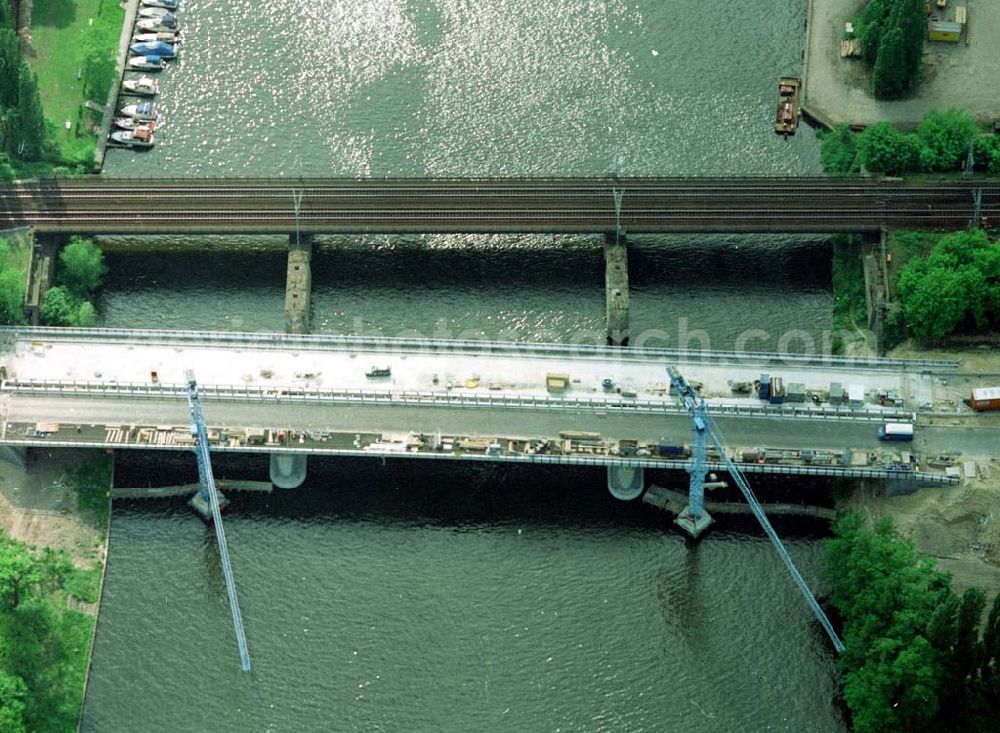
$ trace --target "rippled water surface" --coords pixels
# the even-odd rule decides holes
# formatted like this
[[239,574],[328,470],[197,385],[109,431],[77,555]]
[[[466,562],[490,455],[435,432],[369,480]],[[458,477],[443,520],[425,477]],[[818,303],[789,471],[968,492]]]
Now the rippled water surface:
[[[310,485],[294,492],[237,496],[225,523],[255,667],[251,676],[241,674],[212,532],[177,500],[117,505],[85,729],[97,731],[546,730],[609,731],[836,730],[829,649],[767,541],[719,531],[695,548],[667,529],[661,515],[635,504],[620,504],[607,495],[600,472],[496,469],[490,472],[390,462],[386,468],[364,461],[312,462]],[[119,466],[120,480],[135,481],[150,470],[163,471],[157,455]],[[792,539],[790,548],[807,578],[813,578],[818,547]],[[218,470],[224,475],[240,469],[224,458]]]
[[479,0],[286,0],[282,2],[185,0],[178,14],[184,39],[179,60],[162,73],[159,103],[167,124],[157,135],[157,146],[149,152],[109,151],[106,171],[131,177],[147,169],[184,176],[204,174],[461,175],[591,174],[614,171],[660,175],[799,174],[818,171],[818,148],[808,127],[786,142],[771,131],[778,76],[798,72],[803,43],[804,3],[781,0],[730,0],[722,6],[697,0]]
[[[252,676],[241,675],[213,536],[179,501],[115,503],[107,579],[86,706],[86,731],[836,731],[844,728],[832,701],[833,662],[807,608],[770,547],[749,524],[728,522],[694,546],[674,533],[665,514],[609,499],[600,473],[312,460],[305,488],[268,495],[236,495],[226,525],[255,668]],[[165,126],[151,152],[109,151],[108,175],[553,175],[621,173],[672,175],[817,174],[819,145],[808,127],[786,142],[770,131],[777,76],[799,71],[805,3],[780,0],[544,0],[342,0],[277,2],[182,0],[183,57],[160,76]],[[603,266],[599,239],[586,237],[321,237],[314,258],[314,331],[591,341],[603,334]],[[642,237],[630,246],[633,330],[674,345],[732,348],[749,327],[770,334],[751,347],[770,351],[790,328],[816,339],[830,323],[829,252],[823,239],[795,237]],[[281,238],[105,238],[111,274],[98,306],[108,326],[282,331],[285,254]],[[119,485],[193,480],[193,457],[134,456],[118,463]],[[808,529],[790,525],[792,552],[811,583],[819,550]],[[222,457],[220,474],[263,480],[267,464]],[[684,475],[659,479],[682,486]]]

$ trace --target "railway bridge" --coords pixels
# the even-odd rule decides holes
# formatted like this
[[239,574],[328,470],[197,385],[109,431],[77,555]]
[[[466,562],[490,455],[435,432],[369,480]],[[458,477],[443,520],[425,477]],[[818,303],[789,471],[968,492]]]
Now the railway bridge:
[[317,178],[117,179],[94,177],[11,182],[0,185],[0,229],[32,225],[37,231],[79,234],[216,233],[408,234],[431,233],[646,233],[873,232],[882,228],[959,229],[983,220],[996,221],[1000,210],[1000,181],[980,179],[924,182],[882,179],[834,178],[701,178],[321,179]]
[[[317,234],[532,233],[604,234],[607,343],[624,346],[629,338],[627,235],[694,232],[747,233],[778,232],[881,232],[885,227],[953,230],[995,222],[1000,214],[1000,181],[974,179],[954,181],[920,182],[881,179],[831,178],[334,179],[236,178],[156,180],[88,178],[21,181],[0,185],[0,228],[33,227],[39,240],[39,262],[52,264],[61,241],[69,234],[287,234],[289,243],[286,296],[287,329],[295,334],[309,331],[312,237]],[[33,266],[26,313],[36,322],[47,269]]]

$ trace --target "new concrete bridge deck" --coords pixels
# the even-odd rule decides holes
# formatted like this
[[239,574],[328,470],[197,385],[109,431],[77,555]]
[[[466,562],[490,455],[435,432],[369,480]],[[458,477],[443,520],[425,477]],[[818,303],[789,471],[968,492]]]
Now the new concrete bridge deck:
[[[883,227],[946,230],[962,229],[975,219],[995,221],[1000,214],[1000,181],[981,179],[927,182],[880,179],[794,178],[739,178],[447,179],[201,179],[179,180],[80,178],[0,183],[0,228],[31,226],[42,232],[88,234],[139,233],[383,233],[605,233],[617,230],[633,234],[679,232],[876,232]],[[615,190],[622,191],[620,217],[616,215]]]
[[[565,431],[599,434],[605,440],[669,441],[679,444],[690,442],[690,420],[667,392],[665,366],[675,364],[693,381],[702,381],[717,424],[732,446],[765,446],[790,450],[877,451],[887,448],[876,439],[876,425],[886,420],[921,420],[913,448],[927,455],[964,452],[988,456],[996,440],[995,424],[948,411],[947,417],[965,420],[960,426],[935,424],[937,381],[961,379],[952,363],[876,360],[857,365],[846,359],[685,353],[666,350],[532,344],[502,344],[283,335],[41,328],[0,330],[0,361],[7,374],[0,393],[4,443],[44,445],[82,443],[110,447],[103,430],[154,431],[187,424],[183,370],[193,367],[200,384],[211,428],[235,432],[249,429],[343,436],[344,445],[268,441],[272,447],[220,445],[220,449],[318,453],[335,448],[345,454],[372,454],[370,446],[359,446],[357,435],[443,434],[493,440],[559,439]],[[768,406],[753,398],[726,396],[728,379],[752,379],[763,371],[821,386],[833,381],[862,384],[869,397],[882,388],[904,395],[904,405],[885,407],[870,402],[862,408],[807,404]],[[511,456],[507,459],[599,464],[620,459],[610,456]],[[28,436],[27,430],[46,423],[76,426],[76,432]],[[546,374],[563,373],[571,378],[566,392],[552,394],[546,388]],[[126,437],[120,447],[184,448],[183,444],[129,442]],[[364,375],[372,366],[390,367],[391,377],[377,381]],[[399,451],[374,437],[375,451],[391,454]],[[632,459],[633,463],[665,466],[663,459]],[[616,388],[606,391],[601,381],[613,378]]]

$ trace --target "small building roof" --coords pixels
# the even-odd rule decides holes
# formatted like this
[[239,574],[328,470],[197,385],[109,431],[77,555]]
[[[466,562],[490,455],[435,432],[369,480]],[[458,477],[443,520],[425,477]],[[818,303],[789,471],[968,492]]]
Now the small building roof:
[[960,33],[962,29],[961,24],[952,21],[934,20],[928,20],[928,27],[930,31]]

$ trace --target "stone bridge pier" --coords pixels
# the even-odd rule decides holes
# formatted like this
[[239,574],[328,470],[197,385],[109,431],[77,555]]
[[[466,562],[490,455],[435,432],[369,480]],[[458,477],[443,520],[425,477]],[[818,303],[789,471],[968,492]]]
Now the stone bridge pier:
[[313,238],[312,234],[293,234],[289,236],[285,307],[286,317],[286,332],[292,334],[308,334],[310,329],[311,283],[311,261]]
[[629,286],[627,249],[623,238],[617,242],[614,234],[606,235],[604,247],[606,299],[606,337],[608,345],[619,346],[627,346],[629,339]]

